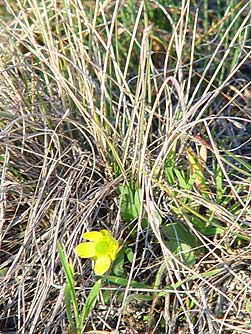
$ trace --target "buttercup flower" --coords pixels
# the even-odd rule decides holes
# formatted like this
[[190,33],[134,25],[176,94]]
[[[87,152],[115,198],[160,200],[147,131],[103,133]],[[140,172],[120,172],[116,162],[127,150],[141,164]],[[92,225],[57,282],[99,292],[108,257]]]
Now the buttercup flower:
[[79,257],[84,258],[91,258],[94,262],[94,270],[95,274],[100,276],[104,274],[109,268],[112,262],[115,258],[119,247],[119,243],[113,238],[109,231],[105,230],[99,231],[92,231],[83,233],[82,236],[85,239],[90,241],[88,242],[81,243],[75,247],[75,252]]

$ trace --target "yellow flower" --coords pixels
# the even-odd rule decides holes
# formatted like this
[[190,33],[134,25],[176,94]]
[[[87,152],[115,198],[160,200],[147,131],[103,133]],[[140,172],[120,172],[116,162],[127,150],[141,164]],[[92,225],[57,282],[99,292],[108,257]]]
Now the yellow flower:
[[113,238],[109,231],[105,230],[99,231],[92,231],[81,234],[84,239],[89,240],[88,242],[81,243],[75,247],[75,252],[79,257],[84,258],[91,258],[94,262],[94,270],[95,274],[101,276],[109,269],[112,262],[115,258],[119,247],[119,243]]

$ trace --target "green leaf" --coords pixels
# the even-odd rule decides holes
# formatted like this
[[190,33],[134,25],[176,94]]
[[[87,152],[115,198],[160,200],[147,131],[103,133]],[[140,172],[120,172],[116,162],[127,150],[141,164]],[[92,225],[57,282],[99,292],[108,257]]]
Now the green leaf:
[[166,167],[165,172],[165,176],[166,174],[167,181],[170,185],[174,185],[174,178],[173,167]]
[[221,169],[219,165],[217,165],[216,168],[216,177],[215,175],[216,184],[217,194],[218,192],[222,193],[223,191],[223,174]]
[[[127,278],[123,278],[114,276],[107,276],[107,280],[111,283],[116,284],[122,286],[127,286],[128,282],[128,280]],[[132,281],[130,281],[130,287],[137,288],[151,289],[152,287],[142,282]]]
[[138,217],[138,212],[134,202],[134,194],[130,186],[125,184],[119,188],[120,192],[121,202],[121,215],[122,219],[128,222],[130,222],[134,220],[134,219]]
[[125,274],[124,270],[123,269],[124,262],[125,248],[122,248],[118,253],[114,262],[113,263],[112,269],[113,273],[117,276],[124,276]]
[[251,304],[249,300],[247,300],[246,305],[246,310],[250,315],[251,313]]
[[176,157],[175,147],[172,152],[170,154],[166,160],[165,164],[166,166],[165,170],[165,174],[167,179],[167,181],[170,185],[174,185],[175,181],[174,171],[175,163],[175,155]]
[[141,188],[140,190],[139,188],[135,190],[134,199],[134,206],[136,210],[137,214],[138,215],[140,211],[141,205]]
[[68,284],[66,282],[64,293],[65,298],[66,312],[68,321],[72,330],[74,330],[76,329],[72,317],[71,307],[72,297],[71,291]]
[[140,209],[142,204],[141,201],[141,190],[132,186],[126,184],[119,186],[120,195],[121,211],[121,215],[122,219],[128,222],[132,221],[139,216]]
[[189,231],[187,229],[181,222],[175,222],[167,224],[164,226],[162,226],[163,231],[167,239],[168,237],[169,241],[171,239],[177,239],[182,242],[188,243],[191,247],[196,247],[200,244],[199,243],[196,237]]
[[111,292],[107,290],[102,290],[102,298],[105,304],[106,305],[110,305],[111,303]]
[[114,262],[113,263],[112,270],[115,275],[116,276],[120,277],[124,277],[126,274],[123,268],[123,267],[125,260],[125,255],[126,257],[131,264],[133,261],[134,254],[131,248],[129,247],[124,247],[122,248],[121,248]]
[[74,313],[76,325],[77,328],[79,328],[79,314],[76,296],[74,285],[74,279],[73,270],[71,266],[69,264],[65,254],[61,245],[59,241],[57,241],[57,246],[59,254],[60,259],[66,276],[66,279],[69,291],[67,291],[67,294],[70,294],[72,302]]
[[8,268],[1,268],[0,271],[0,277],[1,277],[5,276],[8,270]]
[[190,189],[190,187],[181,172],[176,168],[175,167],[174,171],[178,179],[179,185],[182,188],[186,190]]
[[195,253],[191,246],[189,244],[180,242],[178,245],[178,242],[175,246],[174,242],[172,246],[174,249],[174,253],[176,253],[181,259],[188,267],[192,267],[196,262],[196,258]]
[[[182,280],[181,280],[173,284],[168,285],[164,288],[167,290],[173,290],[179,288],[179,287],[187,282],[196,280],[198,279],[198,275],[192,275]],[[199,276],[203,278],[207,278],[216,276],[224,271],[224,268],[219,268],[221,269],[216,269],[205,272],[200,274]],[[170,293],[170,291],[166,291],[164,290],[160,292],[159,291],[158,296],[164,296]]]
[[207,191],[204,174],[204,166],[206,162],[207,158],[207,152],[206,148],[202,147],[198,156],[197,155],[190,147],[185,148],[187,158],[189,162],[190,168],[191,176],[188,182],[189,189],[193,189],[192,188],[194,184],[198,190],[201,194],[205,194]]
[[213,217],[211,222],[209,218],[207,221],[207,222],[198,218],[198,217],[193,216],[189,219],[191,219],[191,223],[196,227],[196,229],[204,235],[207,236],[212,236],[217,235],[223,233],[225,229],[218,224],[213,221],[215,220]]
[[[132,300],[150,301],[153,300],[154,296],[152,295],[140,294],[132,294],[128,296],[127,299],[128,302]],[[155,293],[151,291],[153,295],[154,294]]]
[[84,321],[85,321],[89,314],[92,309],[93,308],[99,292],[100,291],[101,283],[101,279],[99,279],[94,285],[91,290],[83,307],[83,308],[80,320],[80,324],[79,328],[81,329],[83,326]]
[[188,266],[193,266],[196,261],[195,253],[193,249],[197,247],[199,243],[196,237],[191,233],[180,223],[176,222],[177,223],[171,223],[163,226],[163,232],[166,238],[165,243],[170,250]]
[[133,262],[134,254],[131,248],[130,247],[126,247],[125,249],[125,253],[129,262],[131,263]]

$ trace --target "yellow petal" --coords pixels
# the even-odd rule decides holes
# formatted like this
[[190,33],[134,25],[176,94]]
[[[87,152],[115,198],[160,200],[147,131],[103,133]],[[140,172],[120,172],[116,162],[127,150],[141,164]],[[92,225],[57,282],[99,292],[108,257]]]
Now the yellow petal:
[[79,257],[84,258],[90,258],[95,256],[95,250],[94,243],[92,242],[88,242],[84,243],[81,243],[75,247],[75,252]]
[[88,240],[91,241],[95,241],[95,242],[100,240],[100,239],[104,237],[102,236],[101,232],[95,231],[89,231],[91,232],[86,232],[82,234],[82,236],[83,238]]
[[101,276],[108,270],[111,264],[111,260],[109,256],[100,256],[96,259],[94,267],[94,271],[96,275]]
[[119,244],[116,240],[112,245],[112,246],[110,250],[110,254],[109,254],[112,260],[114,260],[116,257],[119,247]]
[[104,237],[109,238],[113,238],[110,232],[106,230],[101,230],[100,232]]

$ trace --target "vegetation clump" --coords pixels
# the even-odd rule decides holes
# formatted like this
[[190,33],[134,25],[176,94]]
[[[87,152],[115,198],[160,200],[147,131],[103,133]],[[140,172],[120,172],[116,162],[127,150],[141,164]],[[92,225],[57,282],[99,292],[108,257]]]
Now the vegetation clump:
[[[251,177],[250,63],[251,15],[251,1],[209,0],[168,1],[162,0],[89,1],[8,0],[0,2],[0,244],[0,333],[52,334],[71,333],[197,333],[249,333],[251,305],[250,264],[251,213],[250,209]],[[81,243],[81,236],[88,241]]]

